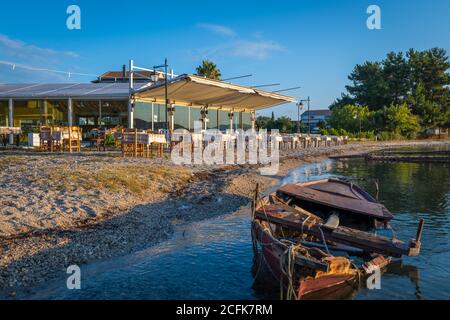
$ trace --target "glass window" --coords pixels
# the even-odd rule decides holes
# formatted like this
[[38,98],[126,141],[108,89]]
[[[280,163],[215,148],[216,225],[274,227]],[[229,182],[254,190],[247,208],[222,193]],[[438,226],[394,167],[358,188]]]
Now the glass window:
[[218,114],[219,110],[213,109],[209,109],[208,112],[208,117],[209,121],[207,127],[209,129],[218,129]]
[[242,129],[247,130],[251,129],[252,127],[251,117],[251,113],[247,112],[242,112],[242,121],[241,126],[242,124]]
[[177,129],[184,129],[189,130],[190,128],[189,115],[189,107],[179,106],[175,106],[174,122],[175,122],[174,128]]
[[[116,127],[118,126],[127,127],[128,123],[128,100],[106,100],[102,102],[102,118],[100,122],[99,120],[99,125],[110,127]],[[98,108],[98,102],[94,104],[93,111],[93,115],[98,117],[99,113]]]
[[58,126],[67,125],[68,123],[68,112],[67,101],[47,101],[47,112],[43,111],[42,116],[43,114],[43,124]]
[[190,127],[192,132],[194,129],[194,121],[200,121],[201,119],[201,109],[196,107],[191,107],[190,110]]
[[14,107],[13,111],[14,119],[14,127],[21,127],[24,134],[26,134],[29,132],[34,132],[38,131],[41,124],[41,115],[40,102],[35,100],[31,100],[25,101],[22,100],[18,101],[14,101]]
[[84,117],[80,116],[78,119],[78,125],[81,126],[95,126],[96,124],[96,118],[94,117]]
[[161,104],[156,104],[155,102],[154,107],[153,115],[154,125],[154,130],[165,129],[167,128],[166,111],[166,109],[165,105]]
[[8,101],[0,101],[0,126],[8,126],[8,120],[9,114]]
[[230,123],[229,116],[229,111],[219,110],[218,115],[218,117],[219,129],[224,132],[229,129]]
[[136,128],[144,130],[151,130],[152,128],[152,108],[151,103],[147,103],[137,102],[136,104],[135,102],[134,115],[134,124],[135,128]]

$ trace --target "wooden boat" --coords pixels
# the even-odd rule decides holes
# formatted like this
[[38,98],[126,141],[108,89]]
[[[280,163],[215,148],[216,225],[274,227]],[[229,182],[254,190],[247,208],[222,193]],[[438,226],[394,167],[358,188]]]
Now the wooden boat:
[[278,281],[282,284],[281,288],[286,291],[286,298],[290,300],[293,299],[297,300],[312,299],[319,297],[334,297],[346,294],[355,290],[359,283],[358,282],[360,278],[359,270],[345,257],[335,257],[328,254],[317,248],[308,248],[299,243],[292,242],[286,239],[281,239],[272,234],[269,224],[265,221],[255,220],[252,227],[253,237],[254,241],[262,248],[262,253],[266,265]]
[[[312,298],[330,294],[334,295],[355,285],[354,271],[358,269],[358,278],[371,274],[374,267],[385,268],[391,261],[390,257],[417,256],[420,252],[422,234],[424,221],[420,220],[416,236],[408,243],[378,235],[372,232],[340,225],[341,221],[335,211],[326,211],[325,208],[339,209],[338,214],[354,214],[352,223],[357,225],[358,218],[367,223],[368,216],[377,221],[380,216],[369,215],[361,211],[372,207],[361,205],[358,209],[348,206],[349,202],[329,203],[321,202],[320,216],[306,210],[298,205],[303,203],[296,200],[305,198],[301,191],[310,186],[316,186],[314,190],[319,189],[333,197],[339,192],[338,198],[347,192],[344,197],[353,199],[360,198],[356,203],[360,204],[364,200],[374,204],[378,204],[376,200],[371,197],[358,187],[350,186],[357,195],[349,196],[348,183],[342,183],[338,180],[333,180],[328,184],[329,180],[323,180],[316,184],[299,185],[299,190],[283,187],[266,197],[260,199],[256,190],[253,205],[253,216],[252,231],[253,241],[261,247],[265,262],[277,279],[288,284],[288,292],[297,299]],[[286,264],[286,255],[290,256],[293,250],[296,256],[290,260],[295,262],[296,276],[287,277],[287,271],[283,268]],[[358,256],[363,262],[359,268],[355,268],[349,261],[349,256]],[[380,204],[372,208],[378,208],[384,214],[387,210]],[[334,185],[340,187],[335,191],[329,188]],[[392,218],[385,214],[385,219]]]
[[375,227],[387,227],[389,222],[393,217],[392,213],[382,204],[369,194],[351,181],[336,179],[325,179],[309,182],[286,185],[277,190],[277,196],[287,202],[292,206],[298,206],[326,220],[333,214],[339,216],[339,225],[351,227],[363,230],[368,230]]
[[[280,190],[286,190],[286,186],[268,196],[261,199],[255,197],[253,212],[254,212],[254,219],[259,219],[270,223],[282,230],[290,230],[303,237],[303,240],[321,243],[326,247],[329,241],[331,245],[347,246],[344,251],[355,251],[354,249],[360,249],[363,254],[369,254],[376,253],[393,257],[412,256],[416,256],[420,253],[421,241],[420,243],[424,222],[422,219],[419,223],[418,228],[415,238],[411,239],[409,243],[404,242],[394,238],[390,238],[376,234],[360,228],[350,227],[341,224],[342,220],[335,213],[331,212],[326,215],[321,212],[324,219],[320,216],[316,212],[312,213],[297,205],[298,202],[289,199],[279,197]],[[354,217],[353,221],[355,225],[358,225],[358,220]],[[301,194],[298,191],[294,194]],[[360,218],[365,221],[365,217]]]

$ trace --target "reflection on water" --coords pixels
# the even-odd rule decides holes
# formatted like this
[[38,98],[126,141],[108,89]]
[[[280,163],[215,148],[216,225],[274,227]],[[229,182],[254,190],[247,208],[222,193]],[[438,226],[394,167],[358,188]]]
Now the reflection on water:
[[[82,267],[82,291],[70,291],[65,288],[65,278],[49,285],[29,298],[87,299],[279,299],[279,285],[267,270],[259,270],[254,261],[250,231],[249,209],[245,208],[236,214],[178,227],[173,239],[151,248],[123,257]],[[422,240],[422,249],[420,257],[406,257],[391,264],[382,278],[382,290],[360,289],[355,295],[354,299],[450,299],[450,220],[450,172],[449,164],[435,163],[394,163],[368,162],[363,159],[326,161],[296,169],[281,182],[290,183],[333,176],[356,179],[362,187],[375,194],[373,179],[378,179],[380,186],[379,199],[396,215],[392,223],[398,238],[408,241],[415,235],[419,219],[423,218],[426,222]]]

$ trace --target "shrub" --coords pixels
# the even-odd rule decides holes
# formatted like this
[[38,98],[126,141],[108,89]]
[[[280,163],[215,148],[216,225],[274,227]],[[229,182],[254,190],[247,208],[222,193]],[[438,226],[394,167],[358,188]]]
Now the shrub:
[[333,128],[332,128],[330,129],[329,130],[329,134],[333,136],[339,136],[339,134],[338,130],[337,130]]
[[379,133],[378,138],[381,141],[387,141],[391,140],[391,133],[386,131],[383,131]]
[[115,142],[114,138],[112,134],[107,134],[105,140],[105,145],[108,146],[115,146]]
[[323,135],[330,135],[329,130],[325,128],[321,128],[323,129],[320,129],[320,133]]
[[374,131],[367,131],[365,134],[365,138],[369,140],[373,140],[375,139],[375,135]]

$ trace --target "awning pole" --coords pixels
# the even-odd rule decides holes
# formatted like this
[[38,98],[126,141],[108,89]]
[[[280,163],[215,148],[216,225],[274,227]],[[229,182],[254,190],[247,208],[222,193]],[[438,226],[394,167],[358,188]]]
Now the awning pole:
[[155,120],[154,111],[154,104],[152,101],[151,106],[151,112],[152,116],[151,123],[151,129],[153,133],[154,131],[154,118]]
[[229,114],[230,127],[230,131],[233,132],[233,123],[234,111],[230,111]]
[[73,123],[73,103],[72,98],[69,97],[68,102],[68,124],[69,128],[72,127]]
[[[14,104],[13,99],[9,99],[8,104],[8,108],[9,112],[8,119],[9,123],[8,124],[9,127],[14,127],[14,119],[13,114]],[[9,136],[9,144],[14,144],[14,136],[15,135],[11,134]]]
[[257,112],[253,111],[251,113],[251,121],[252,131],[255,131],[256,129],[256,113]]
[[43,103],[44,122],[43,125],[47,125],[48,123],[48,104],[47,100],[44,100]]
[[102,102],[103,101],[99,100],[99,121],[98,125],[99,123],[99,127],[102,127],[103,123],[102,118]]
[[129,60],[129,89],[128,110],[128,128],[130,129],[134,129],[134,116],[132,99],[133,95],[134,83],[133,84],[134,78],[134,64],[133,60]]

